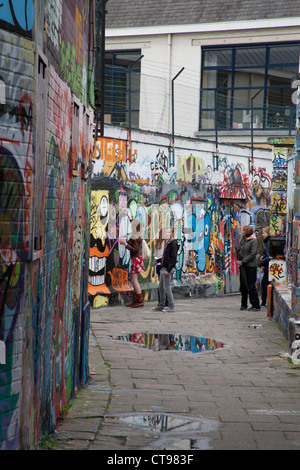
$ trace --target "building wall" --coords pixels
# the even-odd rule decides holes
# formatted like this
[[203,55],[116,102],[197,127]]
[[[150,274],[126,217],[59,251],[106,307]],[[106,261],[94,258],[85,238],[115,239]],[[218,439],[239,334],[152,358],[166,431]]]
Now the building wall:
[[[89,105],[92,88],[89,71],[93,65],[89,58],[90,34],[90,9],[94,2],[52,0],[44,4],[35,2],[5,3],[5,8],[0,10],[0,254],[0,345],[0,449],[33,449],[43,436],[53,430],[58,418],[77,388],[88,380],[88,349],[89,305],[87,297],[87,270],[90,211],[90,164],[93,144],[91,130],[93,111]],[[25,9],[27,23],[23,22]]]
[[[175,122],[175,134],[187,137],[193,137],[197,136],[214,141],[215,137],[214,132],[199,131],[200,90],[201,82],[201,47],[212,45],[252,44],[259,43],[291,41],[300,41],[299,30],[292,18],[288,27],[288,20],[249,21],[241,22],[217,22],[209,24],[183,25],[170,25],[163,27],[122,28],[115,28],[107,29],[105,45],[106,50],[125,50],[140,49],[143,56],[141,63],[141,70],[140,129],[171,134],[171,81],[183,66],[184,70],[174,82]],[[246,135],[239,131],[235,136],[232,132],[222,134],[222,142],[238,142],[246,144],[250,144],[250,132]],[[268,135],[254,133],[254,140],[259,143],[266,143]]]
[[241,225],[250,224],[254,225],[262,250],[261,229],[270,223],[272,161],[273,157],[271,150],[259,149],[255,150],[254,173],[249,173],[250,148],[225,145],[220,146],[219,171],[214,170],[213,161],[214,145],[209,142],[176,138],[174,160],[169,153],[170,138],[152,133],[132,132],[130,141],[126,130],[105,126],[105,136],[96,142],[94,158],[91,203],[91,228],[89,282],[89,293],[92,305],[96,307],[126,300],[131,291],[128,274],[129,266],[129,253],[118,243],[118,239],[126,237],[130,231],[129,219],[138,216],[143,222],[146,229],[145,236],[152,253],[152,260],[146,262],[145,272],[139,277],[146,299],[156,298],[157,277],[152,262],[154,254],[154,244],[159,232],[159,220],[165,227],[173,216],[180,246],[174,278],[175,290],[180,295],[214,295],[239,291],[239,282],[235,251],[240,234]]

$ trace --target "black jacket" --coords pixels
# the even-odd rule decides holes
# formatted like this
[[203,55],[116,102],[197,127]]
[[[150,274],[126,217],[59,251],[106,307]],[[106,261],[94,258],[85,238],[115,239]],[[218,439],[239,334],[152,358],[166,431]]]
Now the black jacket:
[[251,238],[246,239],[242,236],[240,242],[239,247],[237,253],[237,258],[242,261],[242,265],[246,267],[257,267],[257,262],[256,257],[258,253],[258,243],[256,238]]
[[176,240],[174,239],[167,244],[166,250],[163,256],[162,267],[165,267],[169,274],[174,269],[177,261],[178,244]]
[[271,237],[269,236],[265,238],[263,242],[264,244],[264,248],[262,257],[261,262],[261,266],[268,266],[270,259],[270,243]]

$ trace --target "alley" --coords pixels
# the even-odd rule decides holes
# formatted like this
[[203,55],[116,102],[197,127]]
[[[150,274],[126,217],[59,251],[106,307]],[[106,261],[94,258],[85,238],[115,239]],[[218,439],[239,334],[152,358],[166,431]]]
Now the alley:
[[[78,393],[64,419],[59,423],[53,436],[56,449],[121,450],[165,449],[174,450],[298,450],[300,446],[300,367],[287,360],[288,344],[276,322],[267,318],[265,309],[258,312],[241,311],[239,294],[220,298],[177,299],[175,313],[152,312],[153,302],[146,302],[144,308],[107,307],[92,310],[89,355],[91,383]],[[173,349],[180,341],[187,346],[187,350]],[[131,338],[142,341],[144,345],[130,343]],[[168,350],[164,350],[164,344],[171,339]],[[211,344],[214,349],[208,350]]]

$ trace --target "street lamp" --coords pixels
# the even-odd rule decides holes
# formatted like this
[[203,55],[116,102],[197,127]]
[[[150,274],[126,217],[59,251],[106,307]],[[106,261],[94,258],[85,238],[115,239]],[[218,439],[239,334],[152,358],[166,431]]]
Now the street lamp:
[[251,156],[249,162],[249,173],[253,173],[254,169],[254,158],[253,139],[253,102],[256,97],[263,89],[262,87],[251,99]]
[[170,162],[170,166],[174,166],[174,82],[177,77],[181,74],[184,69],[184,67],[182,67],[180,71],[173,77],[172,82],[172,147],[171,151],[172,155],[172,162]]
[[218,171],[219,165],[219,158],[218,139],[218,129],[217,110],[217,92],[224,84],[227,80],[228,79],[224,79],[219,86],[215,88],[214,99],[215,97],[215,130],[216,150],[214,155],[213,153],[213,167],[214,171]]

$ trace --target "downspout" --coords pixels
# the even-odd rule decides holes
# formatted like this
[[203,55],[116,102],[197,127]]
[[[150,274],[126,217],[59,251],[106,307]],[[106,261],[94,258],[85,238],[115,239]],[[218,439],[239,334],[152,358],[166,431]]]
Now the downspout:
[[167,56],[168,76],[168,94],[169,98],[168,103],[168,128],[167,130],[169,135],[171,135],[171,124],[172,120],[171,118],[172,100],[171,91],[172,73],[171,69],[172,65],[172,34],[170,33],[168,34],[167,45]]
[[168,127],[167,131],[170,136],[169,149],[169,162],[171,162],[172,158],[173,145],[172,138],[172,94],[171,92],[172,74],[171,68],[172,64],[172,34],[170,33],[168,34],[167,45],[167,54],[168,76],[168,94],[169,98],[168,103]]

